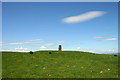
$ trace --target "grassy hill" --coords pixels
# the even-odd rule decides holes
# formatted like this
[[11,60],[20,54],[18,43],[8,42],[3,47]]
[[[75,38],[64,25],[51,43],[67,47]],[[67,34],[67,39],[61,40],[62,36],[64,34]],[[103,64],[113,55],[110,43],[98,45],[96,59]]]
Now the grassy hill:
[[5,78],[117,78],[118,76],[118,57],[116,56],[111,55],[97,54],[85,52],[75,51],[62,51],[60,52],[56,51],[52,51],[52,54],[49,54],[49,51],[36,51],[38,52],[34,52],[34,54],[25,53],[15,52],[3,52],[2,55],[2,77]]

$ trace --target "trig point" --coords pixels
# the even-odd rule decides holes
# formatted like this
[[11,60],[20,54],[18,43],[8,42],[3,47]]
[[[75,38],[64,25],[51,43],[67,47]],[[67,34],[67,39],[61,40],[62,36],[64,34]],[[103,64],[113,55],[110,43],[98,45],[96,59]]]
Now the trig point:
[[61,45],[60,44],[58,50],[61,51],[62,49]]

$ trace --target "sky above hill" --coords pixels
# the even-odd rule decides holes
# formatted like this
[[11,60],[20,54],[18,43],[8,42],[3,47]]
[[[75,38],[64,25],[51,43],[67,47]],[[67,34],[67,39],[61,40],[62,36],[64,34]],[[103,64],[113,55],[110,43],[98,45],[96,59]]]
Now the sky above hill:
[[116,53],[118,50],[118,3],[116,2],[84,2],[86,3],[80,2],[29,2],[14,2],[7,3],[9,2],[4,2],[2,5],[2,41],[0,42],[0,46],[2,46],[4,51],[26,51],[47,50],[58,50],[58,45],[62,45],[62,49],[65,50],[88,51],[90,52],[103,53]]

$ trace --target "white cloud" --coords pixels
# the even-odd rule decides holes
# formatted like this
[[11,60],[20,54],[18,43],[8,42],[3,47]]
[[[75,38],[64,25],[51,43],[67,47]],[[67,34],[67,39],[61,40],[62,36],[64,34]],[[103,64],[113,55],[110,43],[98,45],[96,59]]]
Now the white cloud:
[[22,46],[19,48],[15,48],[15,50],[27,50],[29,48],[23,48]]
[[78,47],[76,48],[80,50],[82,48]]
[[39,47],[42,49],[43,49],[47,48],[44,46]]
[[104,38],[106,36],[97,36],[95,37],[90,37],[93,38]]
[[50,43],[46,44],[43,44],[47,46],[54,45],[54,43]]
[[78,47],[75,49],[82,50],[87,50],[87,49],[79,47]]
[[115,53],[117,51],[113,50],[102,50],[99,52],[104,53]]
[[14,50],[18,52],[26,52],[30,52],[26,50],[28,50],[28,48],[23,48],[22,46],[19,48],[15,48]]
[[108,41],[117,40],[117,38],[112,38],[110,39],[105,39],[100,41]]
[[23,50],[21,51],[16,51],[19,52],[31,52],[29,51]]
[[86,13],[75,16],[68,17],[63,19],[62,21],[65,23],[76,23],[86,21],[94,18],[99,17],[105,14],[107,12],[101,11],[89,11],[91,12],[86,12]]
[[76,48],[79,50],[86,50],[86,49],[79,47]]

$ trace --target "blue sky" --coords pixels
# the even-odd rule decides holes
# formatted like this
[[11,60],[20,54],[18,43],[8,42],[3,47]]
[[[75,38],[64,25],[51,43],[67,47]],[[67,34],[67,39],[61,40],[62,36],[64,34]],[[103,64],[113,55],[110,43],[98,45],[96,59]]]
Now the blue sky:
[[72,50],[87,51],[101,53],[110,53],[117,52],[118,48],[118,7],[117,2],[84,2],[86,3],[80,2],[53,2],[47,3],[49,2],[23,2],[19,3],[15,2],[14,3],[10,2],[9,3],[5,2],[2,5],[2,37],[3,41],[0,43],[3,44],[3,50],[8,50],[17,51],[21,50],[28,51],[33,50],[31,51],[40,50],[56,50],[58,49],[58,45],[61,44],[63,48],[63,50]]

